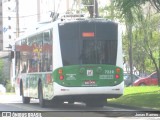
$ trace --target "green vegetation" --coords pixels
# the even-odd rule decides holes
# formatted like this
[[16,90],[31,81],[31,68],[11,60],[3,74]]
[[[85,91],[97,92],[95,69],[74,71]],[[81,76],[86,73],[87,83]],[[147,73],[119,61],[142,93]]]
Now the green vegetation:
[[3,75],[3,65],[4,67],[3,61],[4,60],[0,59],[0,84],[2,84],[4,76]]
[[126,105],[130,106],[139,107],[155,109],[160,110],[160,87],[156,86],[141,86],[137,87],[126,87],[124,91],[124,95],[121,97],[117,99],[111,99],[107,102],[112,103]]
[[13,93],[15,92],[15,89],[11,84],[10,80],[8,80],[6,86],[5,85],[6,89],[6,92]]

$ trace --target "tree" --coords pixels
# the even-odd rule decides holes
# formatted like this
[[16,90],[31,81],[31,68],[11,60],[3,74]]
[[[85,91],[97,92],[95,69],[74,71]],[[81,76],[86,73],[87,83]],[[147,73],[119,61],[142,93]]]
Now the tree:
[[160,68],[158,66],[158,60],[157,62],[156,57],[154,53],[158,50],[157,48],[159,47],[158,44],[159,46],[158,42],[159,44],[158,35],[155,39],[155,35],[159,33],[156,32],[158,31],[154,31],[157,29],[159,23],[159,19],[160,15],[158,14],[156,17],[153,12],[151,15],[151,9],[149,5],[149,7],[146,15],[142,14],[142,19],[141,23],[142,22],[141,26],[143,30],[144,40],[143,38],[143,43],[144,43],[142,47],[143,47],[146,53],[147,54],[148,54],[154,65],[158,75],[158,85],[160,85]]
[[117,2],[120,7],[121,5],[121,10],[123,13],[127,13],[126,12],[134,7],[140,6],[146,3],[150,2],[152,6],[156,8],[158,12],[159,10],[160,12],[160,1],[158,0],[115,0],[116,2],[116,4]]
[[[153,42],[154,41],[150,41],[153,39],[153,32],[155,31],[155,27],[159,26],[158,25],[157,22],[153,21],[152,20],[150,11],[147,11],[150,13],[144,13],[142,6],[144,4],[148,2],[149,2],[155,7],[157,11],[160,11],[160,4],[159,0],[137,0],[133,1],[129,0],[115,0],[116,6],[119,7],[120,11],[122,12],[122,16],[124,17],[126,21],[126,25],[128,24],[130,26],[128,30],[129,30],[128,33],[130,37],[127,37],[131,39],[128,40],[132,40],[131,38],[132,38],[131,36],[132,34],[130,29],[131,25],[133,28],[133,22],[135,25],[135,23],[139,25],[138,27],[142,29],[143,39],[143,44],[141,44],[145,52],[149,57],[152,61],[158,74],[159,86],[160,84],[160,68],[158,68],[158,65],[156,59],[154,55],[153,48],[151,47]],[[133,10],[139,12],[135,12],[136,15],[134,17]],[[130,43],[130,49],[132,46],[132,41]],[[132,52],[128,55],[132,56]],[[135,19],[138,22],[134,22]],[[154,29],[150,29],[153,28],[154,26]],[[159,23],[159,20],[158,21]],[[154,24],[155,23],[157,24]],[[157,44],[158,46],[158,43]],[[131,66],[132,68],[132,65]]]
[[3,61],[4,60],[0,59],[0,84],[4,83],[3,82],[3,77],[4,79],[3,72],[3,68],[4,64],[3,66]]
[[121,17],[124,18],[126,26],[127,34],[129,42],[129,49],[128,47],[129,55],[129,61],[130,67],[131,81],[133,81],[133,75],[132,77],[133,72],[133,68],[132,53],[132,34],[133,26],[135,22],[137,17],[138,17],[137,14],[139,11],[140,13],[140,3],[142,2],[138,1],[137,3],[137,0],[136,1],[128,2],[131,0],[115,0],[114,3],[114,4],[118,9],[119,7],[119,11],[121,11]]
[[124,22],[124,20],[121,16],[119,11],[118,11],[117,7],[114,6],[114,2],[110,2],[112,3],[109,5],[107,5],[103,7],[99,8],[99,13],[102,18],[105,18],[111,20],[118,20],[122,22]]

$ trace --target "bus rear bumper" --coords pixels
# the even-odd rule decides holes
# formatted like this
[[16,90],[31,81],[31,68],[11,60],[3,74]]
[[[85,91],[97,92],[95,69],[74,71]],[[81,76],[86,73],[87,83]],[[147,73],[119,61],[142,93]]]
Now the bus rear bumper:
[[123,96],[124,82],[123,82],[120,84],[115,86],[111,86],[97,87],[65,87],[60,85],[56,83],[54,83],[54,97],[58,96],[61,97],[59,96],[63,97],[64,95],[64,97],[69,96],[67,97],[71,96],[71,97],[75,96],[79,97],[77,96],[84,96],[82,97],[89,96],[105,96],[107,98],[116,98],[121,96],[122,94]]

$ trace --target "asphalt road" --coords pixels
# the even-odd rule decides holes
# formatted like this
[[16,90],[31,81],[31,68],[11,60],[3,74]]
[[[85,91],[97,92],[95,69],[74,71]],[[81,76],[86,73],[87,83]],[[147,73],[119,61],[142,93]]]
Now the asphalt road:
[[8,115],[14,117],[26,117],[30,116],[43,117],[129,117],[134,117],[136,114],[141,115],[146,114],[146,112],[134,110],[135,109],[124,108],[109,106],[105,106],[102,108],[98,108],[86,107],[84,103],[66,104],[68,103],[61,104],[63,105],[54,106],[51,104],[46,104],[48,105],[44,108],[41,108],[38,103],[38,100],[34,99],[31,99],[31,103],[29,104],[23,104],[20,96],[12,95],[0,95],[0,106],[1,116],[6,116]]

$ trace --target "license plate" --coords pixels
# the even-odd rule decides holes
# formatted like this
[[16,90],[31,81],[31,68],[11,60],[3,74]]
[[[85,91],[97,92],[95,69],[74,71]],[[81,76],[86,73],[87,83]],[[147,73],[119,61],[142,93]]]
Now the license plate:
[[96,81],[94,80],[85,80],[84,83],[86,85],[95,85],[96,83]]

